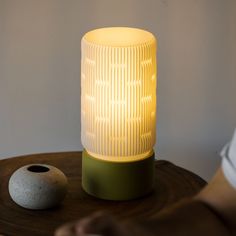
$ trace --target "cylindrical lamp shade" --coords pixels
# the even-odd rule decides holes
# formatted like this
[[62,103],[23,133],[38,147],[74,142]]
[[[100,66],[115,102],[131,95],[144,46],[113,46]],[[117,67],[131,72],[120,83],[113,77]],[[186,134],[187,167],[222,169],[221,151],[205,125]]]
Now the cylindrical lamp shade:
[[102,28],[88,32],[82,39],[81,82],[81,117],[82,143],[89,155],[99,159],[115,162],[129,162],[141,160],[152,154],[152,150],[155,143],[156,131],[156,78],[157,74],[156,65],[156,38],[150,33],[141,29],[121,27],[113,27],[111,28]]

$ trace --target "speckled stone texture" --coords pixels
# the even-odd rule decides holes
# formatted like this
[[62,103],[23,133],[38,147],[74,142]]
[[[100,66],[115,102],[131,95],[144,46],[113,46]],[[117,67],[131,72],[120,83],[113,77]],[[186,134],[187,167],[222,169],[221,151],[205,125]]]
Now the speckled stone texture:
[[22,167],[15,171],[10,178],[9,183],[9,191],[10,195],[14,202],[23,207],[28,209],[32,209],[37,210],[51,208],[59,204],[64,198],[67,192],[67,179],[65,175],[57,168],[53,166],[42,164],[30,164]]

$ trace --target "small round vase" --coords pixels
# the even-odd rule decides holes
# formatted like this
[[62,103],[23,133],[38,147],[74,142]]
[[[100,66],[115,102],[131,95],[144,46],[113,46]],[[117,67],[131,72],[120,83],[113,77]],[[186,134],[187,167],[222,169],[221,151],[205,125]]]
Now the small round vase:
[[12,175],[9,181],[9,191],[10,195],[14,202],[23,207],[29,209],[37,210],[51,208],[59,204],[64,198],[67,192],[67,179],[65,175],[57,168],[53,166],[42,164],[31,164],[22,167],[15,171]]

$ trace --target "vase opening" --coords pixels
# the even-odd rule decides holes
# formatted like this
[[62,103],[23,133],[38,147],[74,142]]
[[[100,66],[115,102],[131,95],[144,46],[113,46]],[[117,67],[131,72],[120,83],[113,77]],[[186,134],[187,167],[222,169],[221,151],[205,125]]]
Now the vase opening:
[[29,171],[38,173],[47,172],[50,170],[48,167],[39,165],[33,165],[27,168]]

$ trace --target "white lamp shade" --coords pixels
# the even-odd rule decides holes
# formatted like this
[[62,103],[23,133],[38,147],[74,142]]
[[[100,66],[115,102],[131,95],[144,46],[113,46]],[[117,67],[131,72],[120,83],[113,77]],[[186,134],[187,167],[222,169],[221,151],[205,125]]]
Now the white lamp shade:
[[155,143],[156,133],[156,78],[157,74],[156,65],[156,38],[150,33],[140,29],[121,27],[113,27],[111,28],[102,28],[88,32],[82,39],[81,83],[81,130],[82,143],[89,154],[96,158],[104,160],[119,162],[134,161],[143,159],[151,153]]

